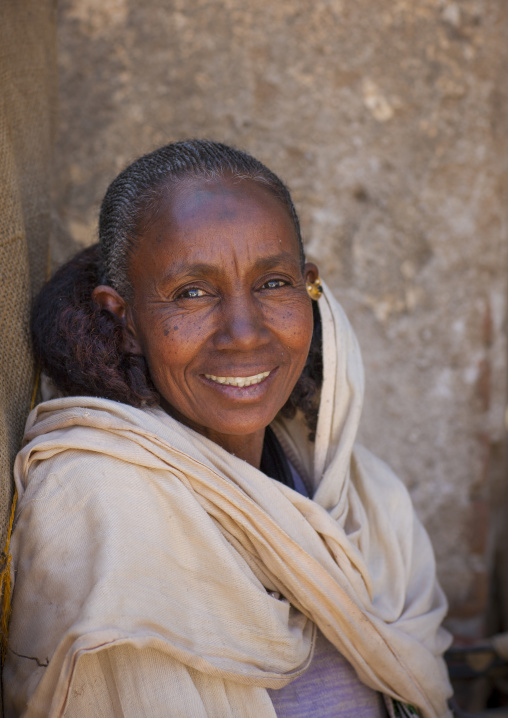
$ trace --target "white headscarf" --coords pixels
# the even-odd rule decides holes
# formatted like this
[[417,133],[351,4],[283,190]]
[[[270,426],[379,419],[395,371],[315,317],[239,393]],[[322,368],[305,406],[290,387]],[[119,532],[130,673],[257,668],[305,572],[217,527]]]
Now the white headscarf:
[[415,516],[407,491],[386,465],[355,444],[363,396],[363,368],[356,339],[342,310],[327,289],[320,302],[323,330],[324,373],[316,441],[312,444],[301,416],[272,424],[291,461],[314,490],[313,500],[294,492],[159,410],[143,410],[107,400],[84,397],[56,399],[39,405],[28,418],[25,447],[18,456],[14,473],[20,497],[12,547],[17,572],[8,659],[5,667],[7,716],[21,714],[27,704],[26,716],[165,715],[170,704],[173,715],[273,718],[275,714],[266,690],[283,686],[305,670],[311,658],[315,623],[355,668],[361,680],[374,689],[417,707],[425,718],[445,717],[450,689],[441,655],[450,639],[440,626],[447,605],[436,580],[434,556],[426,533]]

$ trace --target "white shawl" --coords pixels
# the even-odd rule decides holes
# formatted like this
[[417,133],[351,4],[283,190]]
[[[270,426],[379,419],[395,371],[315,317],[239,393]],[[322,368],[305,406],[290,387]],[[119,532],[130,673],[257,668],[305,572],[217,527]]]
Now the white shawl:
[[415,515],[406,489],[383,462],[355,444],[363,396],[363,369],[356,338],[340,307],[327,290],[320,302],[323,330],[324,376],[316,442],[310,444],[302,418],[275,421],[273,427],[290,459],[315,492],[312,501],[274,480],[158,410],[142,410],[108,400],[84,397],[59,398],[39,405],[28,418],[24,447],[14,468],[19,500],[12,548],[16,574],[8,656],[4,672],[7,717],[177,716],[199,718],[274,718],[275,713],[266,689],[282,687],[306,669],[313,653],[314,622],[372,688],[417,707],[425,718],[445,717],[450,689],[441,655],[450,640],[440,625],[447,605],[436,580],[434,558],[428,537]]

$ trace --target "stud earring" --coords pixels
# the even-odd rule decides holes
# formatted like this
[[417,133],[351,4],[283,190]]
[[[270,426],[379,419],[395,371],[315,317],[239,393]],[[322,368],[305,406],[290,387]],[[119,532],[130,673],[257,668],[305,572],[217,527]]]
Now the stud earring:
[[307,282],[306,287],[308,294],[312,300],[317,301],[322,296],[323,290],[320,278],[319,277],[313,282]]

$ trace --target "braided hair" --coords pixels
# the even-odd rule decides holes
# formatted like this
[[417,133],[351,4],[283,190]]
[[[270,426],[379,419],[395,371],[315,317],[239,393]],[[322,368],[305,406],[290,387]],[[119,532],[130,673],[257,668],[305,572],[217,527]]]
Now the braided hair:
[[246,153],[220,143],[204,140],[189,140],[169,144],[140,158],[127,167],[110,185],[103,200],[99,220],[99,236],[101,248],[104,283],[113,287],[125,300],[130,300],[132,291],[128,277],[129,258],[145,225],[156,211],[165,191],[180,180],[196,178],[214,180],[227,177],[236,180],[246,179],[263,184],[287,209],[293,222],[299,244],[302,269],[305,262],[305,258],[299,220],[288,189],[280,179],[259,161]]
[[[112,286],[127,302],[132,301],[133,290],[129,278],[130,259],[145,228],[157,212],[166,193],[179,182],[195,178],[216,180],[224,178],[262,183],[286,208],[292,220],[299,245],[302,270],[305,258],[298,217],[288,189],[282,181],[263,164],[246,153],[223,144],[206,140],[190,140],[169,144],[138,159],[121,172],[108,188],[101,206],[99,221],[99,243],[83,251],[58,270],[36,298],[32,315],[32,332],[34,351],[42,369],[62,393],[69,396],[90,395],[116,400],[135,406],[157,405],[160,398],[151,380],[145,358],[124,351],[124,327],[119,319],[93,302],[92,292],[100,283]],[[312,437],[315,431],[320,387],[322,381],[321,328],[319,313],[314,302],[314,331],[308,359],[302,374],[281,413],[291,418],[298,408],[303,411]]]

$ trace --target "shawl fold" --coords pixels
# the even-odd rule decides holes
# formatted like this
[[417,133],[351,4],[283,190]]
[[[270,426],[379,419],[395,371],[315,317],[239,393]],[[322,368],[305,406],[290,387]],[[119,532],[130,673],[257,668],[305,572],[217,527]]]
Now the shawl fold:
[[274,480],[157,409],[138,409],[112,401],[87,397],[58,398],[39,405],[28,418],[24,446],[15,463],[15,479],[20,499],[12,545],[16,576],[8,655],[5,670],[6,716],[165,716],[170,705],[172,716],[275,718],[266,688],[281,688],[304,671],[312,658],[315,624],[354,667],[360,679],[375,690],[416,707],[425,718],[449,716],[446,700],[451,693],[442,656],[450,637],[440,626],[447,604],[436,579],[434,558],[429,539],[414,513],[407,491],[387,466],[355,442],[363,399],[363,367],[355,336],[340,306],[326,288],[320,304],[323,327],[324,376],[315,444],[310,442],[302,416],[271,424],[287,454],[314,493],[312,501]]

